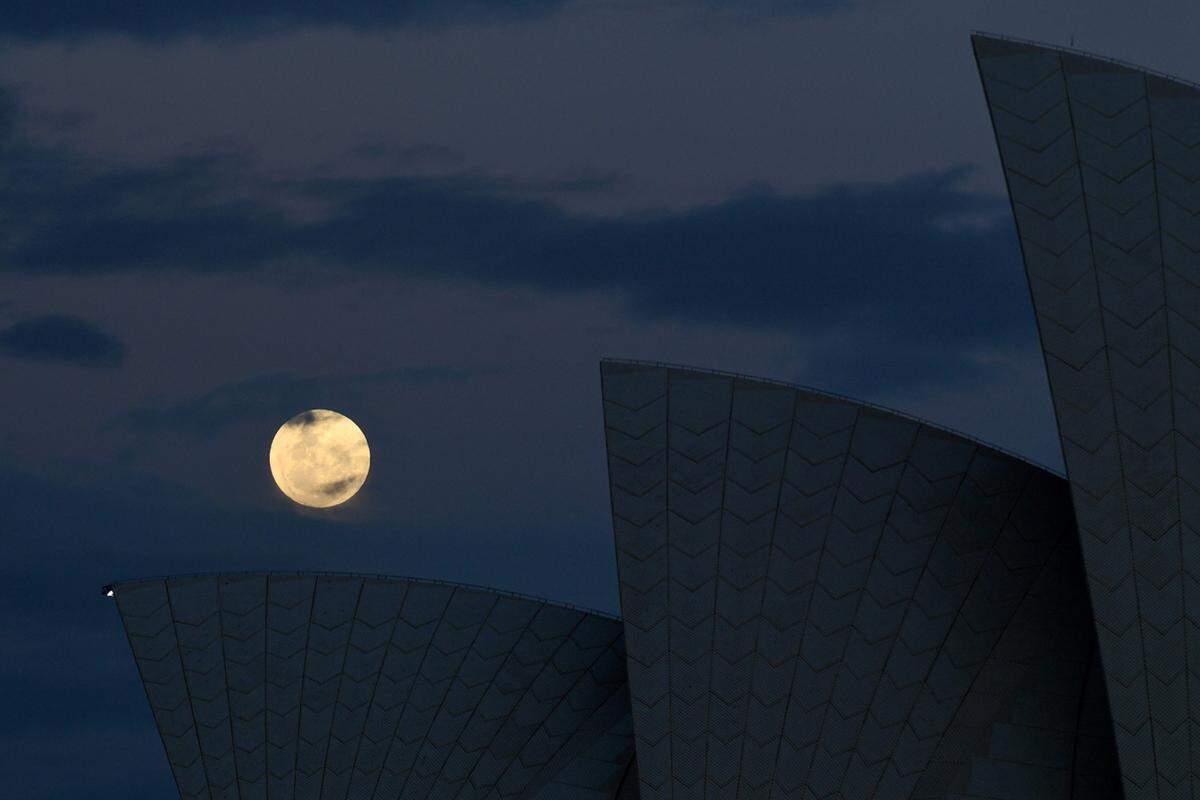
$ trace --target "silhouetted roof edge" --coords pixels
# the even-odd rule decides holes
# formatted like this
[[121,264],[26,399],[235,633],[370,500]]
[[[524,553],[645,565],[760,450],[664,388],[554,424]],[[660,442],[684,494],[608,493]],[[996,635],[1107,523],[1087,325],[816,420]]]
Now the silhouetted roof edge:
[[1003,447],[990,443],[970,434],[931,421],[909,413],[867,401],[812,387],[780,380],[749,375],[743,373],[664,362],[630,359],[603,357],[600,364],[621,364],[671,369],[726,377],[777,386],[863,407],[917,423],[930,429],[962,439],[1024,463],[1065,481],[1068,477],[1061,471]]
[[1187,79],[1138,64],[1068,46],[1052,44],[1009,35],[973,30],[969,33],[972,38],[985,38],[1065,53],[1109,64],[1153,76],[1192,89],[1200,91],[1200,82]]
[[245,570],[241,571],[215,571],[154,576],[125,579],[109,582],[102,587],[102,592],[114,591],[124,586],[178,580],[229,577],[341,577],[399,582],[467,589],[566,609],[617,622],[623,622],[621,617],[611,613],[537,596],[475,584],[445,580],[383,574],[342,571],[296,570]]

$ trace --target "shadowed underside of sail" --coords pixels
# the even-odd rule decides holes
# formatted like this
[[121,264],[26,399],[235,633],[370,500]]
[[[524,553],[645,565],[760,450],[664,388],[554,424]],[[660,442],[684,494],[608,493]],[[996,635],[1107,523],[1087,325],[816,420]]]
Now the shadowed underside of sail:
[[1126,795],[1130,798],[1194,798],[1200,788],[1200,653],[1198,559],[1200,555],[1200,291],[1200,91],[1185,84],[1096,57],[988,36],[975,36],[974,45],[1016,219],[1062,441],[1113,716]]
[[1040,467],[899,414],[792,387],[717,373],[630,362],[605,361],[602,376],[611,494],[642,800],[697,798],[1118,798],[1111,733],[1066,483]]
[[296,574],[233,574],[120,583],[111,587],[182,799],[310,798],[314,800],[526,798],[544,800],[602,800],[613,797],[628,770],[633,751],[621,624],[617,620],[554,604],[468,587],[384,577]]

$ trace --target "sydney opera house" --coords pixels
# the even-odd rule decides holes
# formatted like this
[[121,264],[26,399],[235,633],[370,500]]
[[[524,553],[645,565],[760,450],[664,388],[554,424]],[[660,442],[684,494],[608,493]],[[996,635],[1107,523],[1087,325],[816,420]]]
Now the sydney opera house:
[[1066,477],[927,421],[822,392],[743,376],[628,361],[603,361],[601,380],[621,618],[478,587],[373,575],[269,573],[125,581],[110,586],[182,799],[343,800],[867,799],[1194,799],[1200,789],[1200,293],[1200,88],[1103,58],[989,35],[976,35],[974,49],[1010,194],[1060,432]]

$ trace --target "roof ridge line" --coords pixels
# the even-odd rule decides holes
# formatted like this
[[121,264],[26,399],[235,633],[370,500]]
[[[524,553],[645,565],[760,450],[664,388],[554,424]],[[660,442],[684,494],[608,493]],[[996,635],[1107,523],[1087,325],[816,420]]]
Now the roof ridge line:
[[601,364],[624,364],[682,370],[732,378],[738,378],[761,383],[774,385],[852,404],[884,413],[917,423],[934,430],[954,436],[1012,458],[1057,477],[1066,480],[1067,476],[1064,472],[1009,449],[986,441],[966,432],[928,420],[917,415],[880,404],[826,390],[778,379],[760,377],[738,372],[659,361],[627,358],[601,357]]
[[477,584],[455,581],[378,573],[367,573],[348,571],[310,570],[257,570],[210,571],[141,577],[116,580],[105,584],[101,591],[106,594],[124,585],[196,578],[272,576],[319,577],[341,577],[379,580],[441,586],[488,592],[495,595],[539,603],[567,609],[618,622],[624,621],[619,615],[549,598]]
[[1159,70],[1125,60],[1103,55],[1066,45],[1059,45],[1010,35],[972,29],[969,34],[973,37],[980,37],[1037,47],[1084,57],[1129,69],[1167,80],[1189,88],[1200,90],[1200,82],[1188,79]]

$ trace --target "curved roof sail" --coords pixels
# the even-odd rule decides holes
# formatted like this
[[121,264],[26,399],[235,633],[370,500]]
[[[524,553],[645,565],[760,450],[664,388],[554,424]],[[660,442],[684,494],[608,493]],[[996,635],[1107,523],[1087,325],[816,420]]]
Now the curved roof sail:
[[1128,799],[1194,797],[1200,789],[1200,548],[1200,230],[1200,91],[1193,85],[1100,57],[989,35],[976,35],[974,47],[1010,195],[1037,320],[1069,479],[1113,714],[1125,792]]
[[636,362],[606,361],[601,366],[611,494],[640,787],[643,800],[698,798],[1096,798],[1119,797],[1111,731],[1066,481],[1024,460],[900,414],[813,391],[734,375]]
[[523,798],[604,800],[615,795],[630,766],[632,747],[622,626],[618,620],[569,607],[474,587],[380,576],[290,573],[241,573],[122,582],[111,586],[181,798],[188,800],[309,798],[315,800]]

